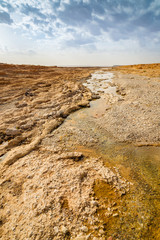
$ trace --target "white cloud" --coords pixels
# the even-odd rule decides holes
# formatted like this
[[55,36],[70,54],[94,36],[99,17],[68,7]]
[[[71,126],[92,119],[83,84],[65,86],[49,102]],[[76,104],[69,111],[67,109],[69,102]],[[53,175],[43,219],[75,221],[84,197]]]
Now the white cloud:
[[[156,18],[160,12],[160,4],[159,0],[151,1],[152,3],[143,8],[145,1],[141,1],[138,7],[138,9],[134,0],[128,0],[128,4],[124,4],[124,1],[119,0],[118,5],[116,0],[97,1],[95,0],[61,0],[24,0],[5,0],[6,5],[0,3],[1,11],[5,11],[14,23],[10,26],[0,24],[0,37],[1,53],[7,51],[11,54],[7,54],[8,58],[13,59],[14,53],[18,62],[21,57],[26,63],[29,59],[29,54],[33,58],[29,60],[45,64],[52,60],[57,62],[66,61],[70,64],[74,61],[78,62],[82,64],[82,56],[84,56],[83,60],[87,64],[95,62],[95,64],[106,60],[112,62],[113,56],[120,60],[119,53],[123,59],[127,59],[130,53],[134,60],[136,59],[135,54],[140,55],[140,52],[154,51],[160,45],[159,41],[160,37]],[[145,20],[154,18],[147,25]],[[44,59],[37,59],[41,57],[45,55]],[[32,50],[36,51],[33,54]]]

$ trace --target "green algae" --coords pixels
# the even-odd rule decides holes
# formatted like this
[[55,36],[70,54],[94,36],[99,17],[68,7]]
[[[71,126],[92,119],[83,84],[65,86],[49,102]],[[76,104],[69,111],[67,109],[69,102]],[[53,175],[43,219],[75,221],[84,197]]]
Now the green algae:
[[[114,171],[114,167],[118,168],[121,176],[125,179],[133,184],[130,187],[130,191],[125,195],[117,198],[113,200],[106,184],[105,186],[108,192],[104,191],[104,183],[95,183],[94,190],[95,196],[100,202],[104,204],[104,208],[98,210],[97,215],[104,227],[106,237],[111,236],[115,239],[124,240],[136,239],[153,240],[160,240],[160,225],[159,227],[160,219],[160,147],[147,146],[143,147],[137,147],[132,144],[116,142],[106,131],[97,127],[90,119],[90,115],[88,115],[89,109],[84,109],[82,112],[74,113],[74,117],[70,120],[73,126],[79,129],[85,129],[91,137],[95,134],[98,139],[97,143],[92,145],[92,146],[85,144],[85,146],[81,143],[77,146],[77,150],[83,151],[84,155],[99,157],[102,158],[105,165]],[[107,209],[109,205],[109,203],[116,202],[118,209],[118,216],[107,216]],[[70,141],[74,143],[74,136],[70,136]],[[98,188],[103,190],[99,196]],[[92,116],[93,121],[93,113],[91,110]],[[106,198],[108,198],[108,202],[106,202]],[[76,149],[74,145],[74,149]]]
[[[139,148],[132,145],[118,144],[113,145],[97,150],[103,156],[104,164],[107,166],[117,166],[122,176],[129,180],[133,184],[130,188],[130,192],[121,198],[121,201],[115,201],[119,207],[119,214],[113,221],[113,218],[109,218],[110,223],[106,222],[106,221],[101,214],[103,220],[107,227],[107,233],[119,239],[160,239],[160,228],[159,224],[160,220],[160,160],[160,148],[156,147],[147,147]],[[101,199],[105,198],[105,194]]]

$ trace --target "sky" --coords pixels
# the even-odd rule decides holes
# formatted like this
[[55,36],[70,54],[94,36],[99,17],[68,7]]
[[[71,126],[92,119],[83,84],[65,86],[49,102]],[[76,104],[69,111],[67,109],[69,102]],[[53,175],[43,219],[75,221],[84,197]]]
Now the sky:
[[0,0],[0,62],[23,64],[32,64],[66,66],[106,66],[127,64],[154,63],[160,62],[160,0]]

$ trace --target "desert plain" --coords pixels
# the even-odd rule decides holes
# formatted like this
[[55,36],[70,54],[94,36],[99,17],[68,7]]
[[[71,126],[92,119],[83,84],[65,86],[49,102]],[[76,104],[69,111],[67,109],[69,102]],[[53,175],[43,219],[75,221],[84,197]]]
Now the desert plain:
[[[149,239],[160,239],[160,230],[159,226],[160,216],[160,119],[160,64],[146,64],[127,66],[118,66],[105,68],[97,67],[51,67],[27,65],[0,64],[0,239],[4,240],[13,239],[59,240],[64,239],[85,240],[90,239],[96,240]],[[92,83],[101,90],[96,92],[90,88]],[[102,84],[107,80],[103,77],[108,76],[107,86]],[[98,79],[94,78],[98,73]],[[90,78],[93,82],[88,82]],[[111,89],[107,93],[106,89]]]

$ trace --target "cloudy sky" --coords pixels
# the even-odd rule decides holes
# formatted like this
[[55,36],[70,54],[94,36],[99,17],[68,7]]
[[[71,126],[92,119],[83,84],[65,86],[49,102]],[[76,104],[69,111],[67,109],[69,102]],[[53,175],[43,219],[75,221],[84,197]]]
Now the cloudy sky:
[[145,63],[160,62],[160,0],[0,0],[0,62],[51,65],[107,65],[128,64]]

